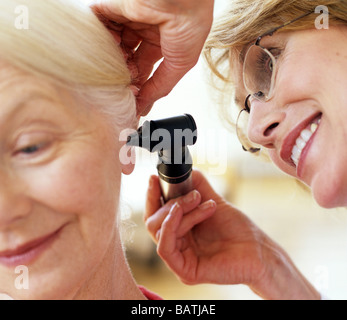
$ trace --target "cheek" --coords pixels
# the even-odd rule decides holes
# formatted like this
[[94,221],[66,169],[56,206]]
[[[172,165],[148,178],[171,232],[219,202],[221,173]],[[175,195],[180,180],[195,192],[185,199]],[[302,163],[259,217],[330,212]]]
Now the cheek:
[[50,211],[61,215],[65,215],[67,220],[73,220],[77,221],[77,232],[81,233],[84,239],[87,239],[97,235],[100,230],[106,231],[106,226],[114,226],[114,222],[118,205],[118,201],[121,172],[115,160],[113,165],[109,155],[90,151],[68,153],[43,168],[37,169],[37,174],[31,172],[26,178],[30,189],[31,197],[36,204],[46,207]]
[[336,59],[331,60],[332,52],[327,52],[327,48],[318,48],[316,49],[311,49],[306,52],[298,49],[296,53],[288,56],[279,67],[276,82],[277,91],[284,105],[297,101],[308,99],[319,99],[319,97],[325,96],[327,92],[331,93],[336,91],[337,87],[342,85],[345,93],[346,73],[346,62],[342,63]]
[[[325,147],[325,153],[321,155],[318,154],[316,158],[316,164],[313,165],[314,171],[311,186],[314,198],[321,207],[328,209],[347,206],[347,189],[346,154],[339,148],[333,148]],[[334,154],[334,149],[338,150]]]
[[[66,152],[61,156],[47,165],[34,168],[28,168],[20,174],[27,187],[26,195],[32,203],[31,219],[41,223],[44,219],[55,221],[56,227],[67,224],[61,236],[45,260],[41,260],[31,268],[31,282],[30,286],[38,296],[61,296],[79,286],[81,282],[90,277],[90,273],[103,261],[108,251],[113,246],[116,227],[116,212],[118,208],[118,200],[120,188],[121,170],[116,158],[110,153],[89,147],[73,148],[74,151]],[[79,270],[78,275],[70,270]]]

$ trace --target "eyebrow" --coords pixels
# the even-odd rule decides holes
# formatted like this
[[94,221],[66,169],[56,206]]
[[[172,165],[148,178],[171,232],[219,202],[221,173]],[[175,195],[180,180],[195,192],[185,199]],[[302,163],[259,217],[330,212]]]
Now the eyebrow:
[[[304,14],[279,26],[273,28],[262,34],[256,39],[255,40],[255,44],[258,40],[259,42],[263,37],[267,36],[271,36],[276,32],[281,29],[309,15],[315,13],[315,10],[310,10],[312,11],[307,12]],[[247,50],[250,46],[249,44],[245,46],[241,52],[240,57],[240,62],[244,62],[245,57]],[[253,43],[252,41],[251,44]]]

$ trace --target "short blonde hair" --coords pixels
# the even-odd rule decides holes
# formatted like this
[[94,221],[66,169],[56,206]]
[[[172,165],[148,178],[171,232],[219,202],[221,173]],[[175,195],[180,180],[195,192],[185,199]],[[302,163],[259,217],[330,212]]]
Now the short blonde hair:
[[[131,76],[120,48],[112,36],[87,5],[78,0],[0,0],[0,59],[29,73],[52,80],[61,85],[84,97],[88,102],[113,118],[118,126],[134,126],[136,121],[136,105],[134,96],[130,88]],[[19,18],[17,8],[23,8],[27,8],[29,25],[27,29],[18,28],[15,20]]]
[[[204,53],[205,58],[212,72],[213,82],[216,88],[221,90],[222,104],[230,108],[231,101],[230,100],[233,96],[235,84],[232,75],[235,70],[235,64],[238,63],[240,54],[243,48],[262,34],[270,30],[294,19],[306,13],[314,11],[316,7],[324,5],[328,7],[329,11],[329,23],[332,25],[343,24],[347,24],[347,1],[342,0],[264,0],[260,1],[248,0],[230,0],[230,4],[226,11],[215,23],[205,46]],[[281,30],[278,32],[310,29],[316,27],[314,22],[317,15],[312,14]]]

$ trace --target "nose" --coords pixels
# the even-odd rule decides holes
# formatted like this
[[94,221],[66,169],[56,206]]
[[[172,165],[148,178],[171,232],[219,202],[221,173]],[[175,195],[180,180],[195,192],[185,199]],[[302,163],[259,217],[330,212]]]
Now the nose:
[[271,149],[275,148],[276,141],[281,123],[285,120],[285,112],[279,108],[276,108],[275,103],[272,99],[271,101],[265,102],[253,99],[251,103],[251,107],[248,125],[248,136],[251,141],[266,148]]
[[22,184],[13,177],[9,177],[9,175],[5,173],[0,168],[0,230],[5,229],[15,222],[25,217],[30,213],[31,209],[31,204],[29,198],[25,196],[25,189]]

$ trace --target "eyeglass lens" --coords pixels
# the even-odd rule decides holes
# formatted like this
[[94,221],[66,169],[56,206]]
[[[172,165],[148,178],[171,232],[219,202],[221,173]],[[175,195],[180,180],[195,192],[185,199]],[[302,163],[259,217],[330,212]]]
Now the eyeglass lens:
[[244,63],[244,83],[247,90],[256,98],[260,100],[267,100],[271,98],[272,91],[273,87],[274,77],[275,72],[276,60],[271,53],[267,50],[258,45],[252,45],[249,49],[246,55]]

